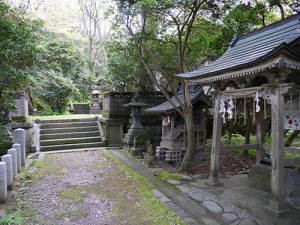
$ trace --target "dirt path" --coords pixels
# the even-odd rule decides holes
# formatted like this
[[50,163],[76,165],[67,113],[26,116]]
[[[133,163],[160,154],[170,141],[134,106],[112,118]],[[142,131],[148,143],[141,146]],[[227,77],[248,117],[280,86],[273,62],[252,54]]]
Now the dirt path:
[[137,175],[118,165],[102,152],[96,151],[83,152],[58,154],[47,155],[42,162],[32,164],[22,176],[18,178],[17,187],[9,199],[8,208],[10,212],[21,211],[21,216],[25,219],[24,224],[69,225],[76,225],[80,224],[85,225],[108,224],[106,225],[123,224],[137,225],[146,224],[183,224],[183,222],[171,211],[152,196],[149,190]]

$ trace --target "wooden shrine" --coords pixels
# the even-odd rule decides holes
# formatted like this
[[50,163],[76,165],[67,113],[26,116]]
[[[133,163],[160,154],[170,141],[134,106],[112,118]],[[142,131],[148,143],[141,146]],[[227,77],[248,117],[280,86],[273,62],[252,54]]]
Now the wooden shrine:
[[[179,115],[169,101],[166,102],[152,108],[145,110],[148,113],[158,113],[162,115],[162,135],[161,139],[160,146],[157,146],[156,155],[158,159],[163,159],[169,162],[179,162],[182,158],[187,146],[186,131],[183,118]],[[210,106],[210,101],[208,97],[204,94],[202,88],[199,86],[192,86],[190,89],[190,97],[193,105],[194,111],[195,136],[196,138],[196,155],[195,160],[200,161],[206,157],[205,151],[206,137],[206,118],[204,108]],[[182,90],[178,90],[177,97],[182,100],[183,98],[183,94]],[[177,107],[179,104],[175,97],[172,97],[171,100]]]
[[[233,39],[227,51],[217,60],[201,67],[195,71],[179,74],[180,78],[188,80],[193,84],[208,85],[214,87],[214,115],[213,130],[209,184],[212,186],[222,185],[219,180],[219,156],[221,151],[256,149],[256,160],[257,164],[261,163],[265,156],[264,152],[269,150],[271,154],[271,189],[272,197],[270,200],[269,205],[265,207],[266,211],[278,216],[288,211],[285,204],[286,191],[284,187],[285,179],[285,168],[284,152],[299,152],[299,150],[284,147],[284,124],[286,119],[284,114],[286,105],[293,99],[299,103],[300,84],[300,13],[252,32],[240,36]],[[221,139],[222,123],[229,119],[234,111],[234,106],[230,100],[235,98],[254,98],[256,102],[255,118],[256,128],[256,139],[257,141],[255,145],[247,145],[227,147],[221,147]],[[271,145],[264,144],[264,107],[271,107],[271,135],[272,141]],[[300,111],[299,107],[293,106],[293,113],[289,115],[299,118]],[[293,118],[291,122],[296,122]],[[298,163],[297,159],[293,162]]]

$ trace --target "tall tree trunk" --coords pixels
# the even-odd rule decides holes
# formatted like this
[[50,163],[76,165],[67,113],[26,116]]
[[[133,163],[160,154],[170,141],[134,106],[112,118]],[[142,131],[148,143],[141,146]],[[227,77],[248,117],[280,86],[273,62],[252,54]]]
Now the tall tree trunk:
[[189,81],[185,81],[184,86],[184,97],[185,101],[184,103],[185,107],[184,112],[184,117],[187,135],[187,148],[183,159],[179,168],[179,172],[187,169],[192,165],[193,156],[195,151],[196,145],[195,133],[193,115],[193,106],[190,97]]

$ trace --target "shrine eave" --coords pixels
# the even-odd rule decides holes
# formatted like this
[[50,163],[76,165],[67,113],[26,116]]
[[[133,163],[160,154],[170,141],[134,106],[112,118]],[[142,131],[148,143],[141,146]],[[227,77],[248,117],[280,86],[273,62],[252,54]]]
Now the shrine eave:
[[[165,114],[174,112],[175,110],[174,106],[168,101],[165,102],[152,108],[146,109],[145,112],[148,113],[165,113]],[[205,104],[209,106],[211,105],[210,99],[206,96],[200,86],[196,91],[190,91],[190,97],[192,104],[197,103],[195,102],[201,101]],[[180,107],[180,105],[176,98],[176,97],[173,96],[170,101],[174,102],[173,103],[176,107]],[[177,96],[180,101],[184,100],[183,99],[183,93],[181,92],[176,94],[178,95]]]
[[[282,52],[284,52],[292,58],[300,61],[300,51],[293,46],[300,41],[300,14],[295,15],[273,24],[267,26],[236,38],[233,40],[228,49],[220,58],[208,64],[204,64],[199,69],[189,72],[176,75],[183,79],[189,80],[193,83],[200,83],[194,81],[209,80],[210,82],[215,79],[215,78],[224,75],[224,80],[229,72],[233,76],[242,76],[268,69],[269,65],[263,68],[256,68],[258,64],[261,64],[275,57]],[[245,69],[247,69],[247,72],[243,73],[238,72]],[[276,67],[276,65],[271,65],[271,67]],[[286,66],[289,67],[288,63]]]

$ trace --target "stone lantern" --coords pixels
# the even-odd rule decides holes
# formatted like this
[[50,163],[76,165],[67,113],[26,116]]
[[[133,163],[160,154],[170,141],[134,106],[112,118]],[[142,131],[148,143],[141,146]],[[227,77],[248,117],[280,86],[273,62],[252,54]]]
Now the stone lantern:
[[100,114],[101,112],[101,108],[99,102],[99,98],[100,92],[98,90],[94,90],[91,94],[92,94],[92,104],[90,110],[90,114]]
[[125,107],[130,107],[131,109],[131,125],[128,131],[123,138],[124,150],[128,150],[131,154],[133,156],[138,156],[142,157],[142,152],[146,150],[146,144],[149,138],[149,137],[146,133],[141,123],[142,113],[142,108],[146,106],[147,106],[147,104],[140,102],[132,102],[130,103],[125,105]]

